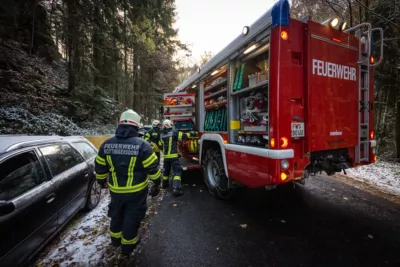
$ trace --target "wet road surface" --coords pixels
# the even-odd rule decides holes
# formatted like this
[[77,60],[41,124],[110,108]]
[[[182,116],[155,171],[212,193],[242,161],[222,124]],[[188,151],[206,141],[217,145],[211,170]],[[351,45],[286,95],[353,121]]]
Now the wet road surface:
[[297,186],[295,192],[288,194],[282,191],[267,192],[263,189],[238,189],[231,200],[218,200],[209,194],[198,171],[184,172],[185,195],[177,199],[168,193],[164,198],[152,223],[149,233],[149,237],[144,240],[142,252],[137,256],[138,266],[165,267],[220,266],[321,266],[326,267],[355,266],[400,266],[400,205],[388,201],[331,178],[318,176],[313,178],[304,186]]

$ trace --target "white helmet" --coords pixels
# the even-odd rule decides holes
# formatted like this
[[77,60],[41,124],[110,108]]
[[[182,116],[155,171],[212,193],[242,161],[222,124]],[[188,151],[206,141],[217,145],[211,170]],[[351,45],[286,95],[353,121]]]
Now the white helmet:
[[155,127],[153,128],[157,127],[159,127],[157,126],[161,124],[162,123],[158,120],[154,120],[152,123],[152,127]]
[[173,128],[174,125],[172,121],[167,119],[163,121],[163,127],[166,128]]
[[131,109],[128,109],[121,114],[119,124],[124,124],[140,127],[140,124],[141,118],[136,112]]

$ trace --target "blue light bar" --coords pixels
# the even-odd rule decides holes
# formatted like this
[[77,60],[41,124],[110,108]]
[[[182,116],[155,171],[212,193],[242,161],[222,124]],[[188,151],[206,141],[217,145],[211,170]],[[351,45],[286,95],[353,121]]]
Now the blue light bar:
[[281,26],[289,26],[290,14],[289,0],[280,0],[273,6],[272,11],[272,27]]

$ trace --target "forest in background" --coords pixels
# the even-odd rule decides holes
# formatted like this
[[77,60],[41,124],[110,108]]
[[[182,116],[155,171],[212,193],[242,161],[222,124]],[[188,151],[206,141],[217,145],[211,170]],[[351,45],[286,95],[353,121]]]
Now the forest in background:
[[[207,51],[198,63],[191,60],[190,47],[177,39],[177,30],[173,26],[177,15],[174,0],[13,0],[0,0],[0,88],[2,95],[0,99],[0,134],[22,133],[41,134],[108,134],[113,131],[120,111],[132,107],[142,115],[147,123],[156,116],[164,93],[169,92],[209,59],[212,55]],[[313,20],[321,22],[333,16],[338,16],[348,21],[351,26],[361,22],[369,22],[375,27],[382,27],[385,33],[384,48],[384,61],[375,71],[375,134],[378,140],[378,158],[389,160],[400,160],[400,70],[400,0],[292,0],[291,17],[300,18],[309,15]],[[374,42],[375,47],[379,47],[380,43]],[[177,54],[183,55],[176,59]]]
[[[195,67],[187,65],[187,60],[173,59],[177,53],[190,54],[188,47],[177,39],[177,30],[173,27],[176,17],[174,0],[18,0],[12,1],[0,0],[0,77],[1,91],[4,97],[0,99],[0,133],[67,134],[87,134],[86,129],[97,129],[96,133],[109,132],[113,127],[121,110],[132,107],[142,115],[146,124],[156,117],[165,92],[171,92]],[[99,129],[109,123],[110,127],[103,129]]]

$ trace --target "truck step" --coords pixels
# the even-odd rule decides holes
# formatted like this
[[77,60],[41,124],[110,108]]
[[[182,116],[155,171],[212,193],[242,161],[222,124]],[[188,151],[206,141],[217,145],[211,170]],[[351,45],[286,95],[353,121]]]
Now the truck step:
[[183,171],[187,171],[191,170],[200,169],[201,167],[201,163],[200,165],[198,160],[197,160],[186,158],[180,158],[180,161],[182,168]]

